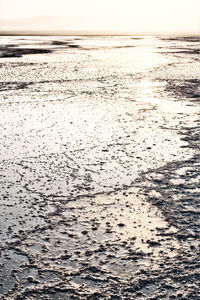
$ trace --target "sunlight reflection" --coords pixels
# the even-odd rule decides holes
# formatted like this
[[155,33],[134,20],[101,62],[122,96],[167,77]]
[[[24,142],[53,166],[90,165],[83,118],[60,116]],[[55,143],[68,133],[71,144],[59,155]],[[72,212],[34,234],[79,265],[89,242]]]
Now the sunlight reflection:
[[141,42],[142,45],[144,45],[141,50],[140,48],[141,54],[141,61],[142,65],[143,73],[145,77],[140,80],[137,85],[137,91],[136,100],[142,102],[155,103],[156,101],[156,88],[158,84],[153,82],[150,78],[146,78],[146,73],[156,68],[157,62],[156,56],[154,51],[155,49],[153,46],[155,37],[147,36]]
[[148,103],[153,103],[157,102],[156,98],[155,85],[156,84],[151,81],[146,79],[142,79],[137,85],[136,97],[136,101]]
[[146,37],[143,41],[144,44],[145,42],[144,48],[143,46],[141,50],[140,48],[141,54],[142,64],[144,72],[145,71],[147,71],[155,66],[156,63],[154,57],[155,57],[154,52],[154,47],[152,45],[153,42],[152,39],[146,39]]

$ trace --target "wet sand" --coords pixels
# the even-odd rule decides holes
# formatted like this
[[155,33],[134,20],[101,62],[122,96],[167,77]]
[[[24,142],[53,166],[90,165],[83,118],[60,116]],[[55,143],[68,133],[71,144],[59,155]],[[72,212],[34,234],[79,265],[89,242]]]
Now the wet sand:
[[0,152],[0,299],[174,299],[199,299],[200,272],[199,217],[200,180],[199,103],[200,95],[199,52],[199,38],[109,37],[0,37],[0,135],[1,139]]

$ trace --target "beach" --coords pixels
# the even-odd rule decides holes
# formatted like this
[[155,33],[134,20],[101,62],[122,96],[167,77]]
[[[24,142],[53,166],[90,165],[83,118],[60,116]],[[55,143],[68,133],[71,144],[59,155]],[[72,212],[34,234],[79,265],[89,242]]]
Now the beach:
[[0,299],[143,299],[199,299],[200,237],[199,220],[200,176],[200,106],[199,37],[111,36],[50,36],[1,36],[0,41],[0,196]]

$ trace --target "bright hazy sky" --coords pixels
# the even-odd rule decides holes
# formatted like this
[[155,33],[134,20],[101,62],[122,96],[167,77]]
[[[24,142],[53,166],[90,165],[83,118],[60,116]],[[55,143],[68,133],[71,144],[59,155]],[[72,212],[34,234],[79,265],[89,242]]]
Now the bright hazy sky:
[[[26,18],[40,16],[64,16],[68,17],[77,16],[83,17],[88,16],[96,17],[104,23],[104,18],[110,21],[110,29],[122,30],[149,31],[157,32],[156,30],[160,31],[164,33],[171,32],[187,32],[200,33],[200,0],[0,0],[0,19]],[[90,22],[91,27],[93,30],[100,29],[100,24]]]

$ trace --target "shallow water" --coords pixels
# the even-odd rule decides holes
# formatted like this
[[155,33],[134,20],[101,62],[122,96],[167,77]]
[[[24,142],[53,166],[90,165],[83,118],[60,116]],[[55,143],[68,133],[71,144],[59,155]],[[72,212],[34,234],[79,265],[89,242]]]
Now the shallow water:
[[[199,222],[199,113],[200,83],[199,38],[133,37],[0,37],[0,138],[0,187],[1,195],[0,218],[1,278],[0,293],[4,299],[136,299],[154,299],[174,297],[181,299],[197,299],[198,294]],[[187,280],[181,287],[186,273]],[[175,272],[179,268],[179,277]]]

